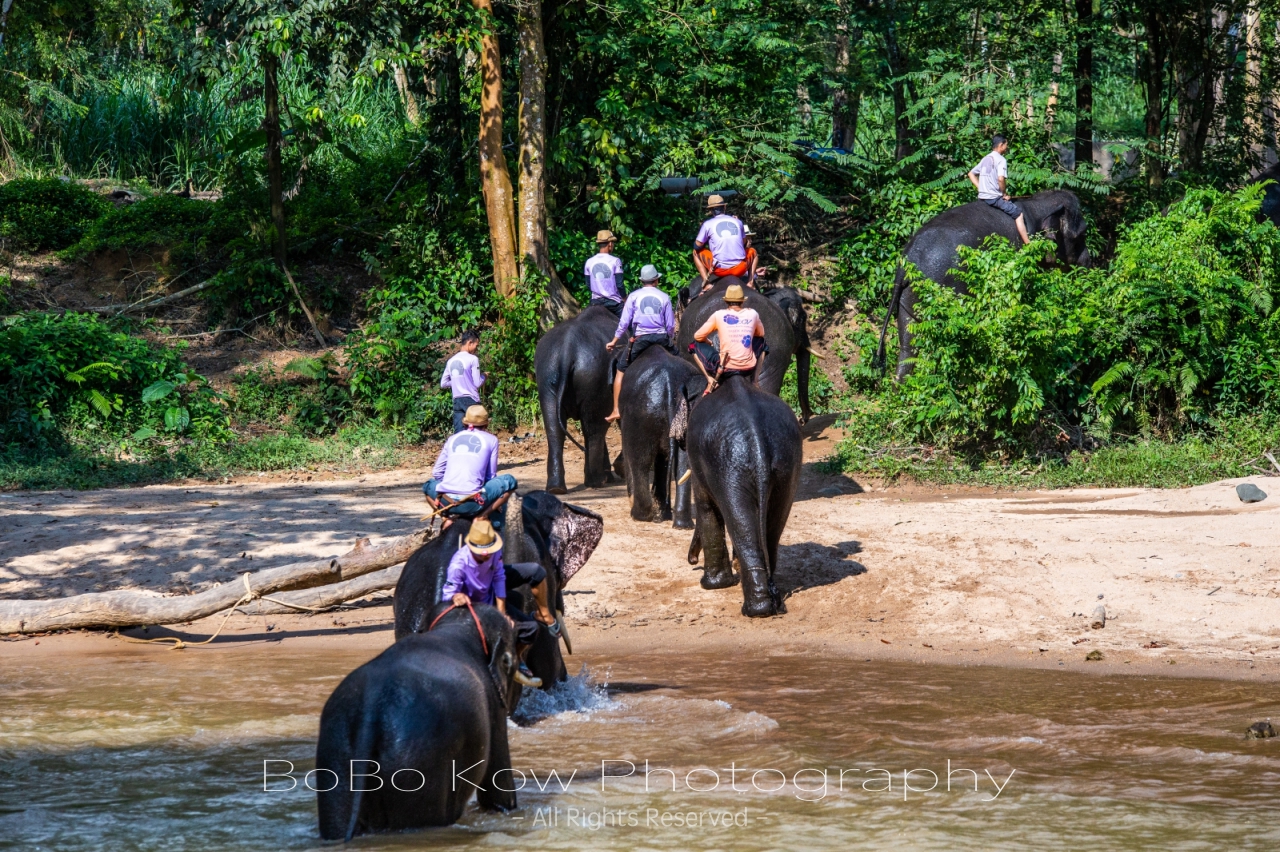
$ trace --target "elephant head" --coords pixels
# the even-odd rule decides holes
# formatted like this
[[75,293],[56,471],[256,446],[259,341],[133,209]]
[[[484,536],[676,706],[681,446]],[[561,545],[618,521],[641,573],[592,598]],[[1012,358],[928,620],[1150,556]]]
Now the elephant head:
[[1079,201],[1075,193],[1054,193],[1054,206],[1041,218],[1039,230],[1054,239],[1057,247],[1057,255],[1062,262],[1069,265],[1088,267],[1092,265],[1092,260],[1086,244],[1087,223],[1081,211]]
[[430,623],[432,630],[440,626],[455,624],[478,631],[476,642],[487,655],[487,667],[490,678],[497,692],[504,716],[513,708],[518,692],[515,677],[518,665],[514,632],[507,618],[494,607],[479,605],[469,608],[455,608],[448,602],[441,602],[432,610]]

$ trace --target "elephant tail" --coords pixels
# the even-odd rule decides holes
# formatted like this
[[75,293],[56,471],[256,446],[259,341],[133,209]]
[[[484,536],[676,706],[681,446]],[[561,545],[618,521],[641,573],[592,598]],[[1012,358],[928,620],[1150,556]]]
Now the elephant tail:
[[376,691],[370,689],[366,694],[355,742],[348,767],[348,784],[351,795],[349,820],[345,836],[345,842],[351,841],[359,825],[364,787],[352,789],[352,777],[350,769],[356,761],[371,761],[375,734],[375,721],[378,701]]
[[900,266],[897,271],[889,305],[880,335],[878,348],[872,363],[872,368],[882,373],[886,370],[886,345],[887,329],[892,318],[896,313],[905,285],[906,276],[904,267]]

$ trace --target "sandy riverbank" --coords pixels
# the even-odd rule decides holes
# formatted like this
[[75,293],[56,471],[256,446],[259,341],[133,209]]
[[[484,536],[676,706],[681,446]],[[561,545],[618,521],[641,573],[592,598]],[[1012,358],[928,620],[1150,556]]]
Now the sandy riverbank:
[[[1251,507],[1238,502],[1232,481],[1179,490],[1081,490],[997,493],[913,487],[886,488],[817,472],[811,464],[831,451],[834,436],[819,423],[807,430],[805,481],[783,539],[777,584],[788,593],[786,616],[758,622],[740,616],[741,589],[706,592],[685,560],[690,533],[630,520],[625,487],[575,491],[567,498],[606,517],[606,537],[567,591],[567,619],[578,650],[596,654],[749,646],[766,653],[812,650],[849,657],[1280,679],[1280,496],[1280,480],[1254,479],[1272,497]],[[217,486],[204,483],[88,492],[0,494],[0,597],[46,597],[126,587],[184,594],[234,579],[239,573],[345,551],[356,537],[388,538],[412,529],[422,511],[423,469],[408,468],[346,479],[248,477]],[[368,647],[372,654],[390,642],[390,607],[384,602],[332,613],[292,616],[234,616],[213,648],[258,646],[267,654],[277,641]],[[92,632],[29,638],[0,644],[0,656],[47,653],[169,653]],[[527,443],[503,453],[523,487],[538,488],[545,479],[544,453]],[[175,627],[183,636],[207,636],[221,618]],[[1105,629],[1090,629],[1088,617],[1101,602],[1108,609]],[[569,454],[570,484],[581,476],[580,456]],[[1084,662],[1093,650],[1102,651],[1103,662]]]

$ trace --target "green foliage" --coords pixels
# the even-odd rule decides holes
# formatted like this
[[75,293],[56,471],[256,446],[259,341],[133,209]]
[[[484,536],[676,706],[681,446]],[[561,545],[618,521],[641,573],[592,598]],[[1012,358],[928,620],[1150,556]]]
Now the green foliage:
[[168,440],[187,435],[204,441],[227,438],[226,417],[204,379],[185,368],[179,350],[150,344],[126,327],[91,315],[70,313],[61,315],[29,314],[7,318],[0,330],[0,382],[7,390],[0,402],[0,441],[31,447],[62,446],[72,434],[91,433],[105,440],[131,435],[137,440]]
[[350,391],[335,364],[332,352],[318,357],[303,357],[292,360],[282,369],[292,377],[282,377],[269,366],[250,371],[239,377],[229,395],[229,407],[233,420],[238,426],[247,427],[260,424],[269,424],[290,434],[311,437],[319,437],[335,434],[345,424],[356,419]]
[[515,294],[501,303],[501,318],[483,338],[479,356],[488,372],[485,390],[490,411],[496,426],[508,428],[536,422],[539,412],[534,364],[534,357],[538,335],[538,312],[546,293],[546,280],[528,276],[517,286]]
[[110,250],[142,251],[163,246],[175,261],[192,261],[215,253],[217,245],[232,237],[228,232],[218,233],[214,220],[217,204],[161,193],[110,211],[90,225],[81,239],[62,253],[67,259],[79,259],[97,251]]
[[81,239],[87,229],[107,212],[111,205],[100,196],[82,186],[63,179],[29,179],[0,184],[0,243],[7,243],[10,247],[34,251],[65,248]]

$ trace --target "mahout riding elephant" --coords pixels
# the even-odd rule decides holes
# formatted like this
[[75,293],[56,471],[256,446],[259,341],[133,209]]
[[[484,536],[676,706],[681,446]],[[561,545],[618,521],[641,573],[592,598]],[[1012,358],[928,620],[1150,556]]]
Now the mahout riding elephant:
[[[784,402],[756,387],[746,375],[731,375],[712,393],[698,399],[689,411],[684,442],[689,452],[697,526],[689,549],[689,564],[696,564],[701,550],[705,555],[702,587],[715,590],[743,582],[743,615],[766,618],[786,611],[772,578],[777,567],[778,545],[799,485],[802,462],[802,445],[799,425]],[[733,543],[733,561],[741,574],[736,577],[725,542],[726,530]]]
[[706,387],[706,378],[688,360],[675,356],[661,346],[650,346],[629,368],[624,375],[620,401],[623,457],[631,502],[631,518],[643,521],[673,521],[674,528],[693,528],[688,481],[676,485],[673,513],[670,484],[673,477],[678,482],[688,468],[687,456],[672,434],[672,424],[687,407],[689,398],[699,396]]
[[[764,327],[768,352],[758,376],[759,387],[766,392],[776,395],[780,392],[786,372],[794,355],[797,367],[797,385],[800,401],[802,419],[807,420],[812,414],[808,398],[809,378],[811,360],[807,344],[807,331],[803,338],[797,336],[796,330],[787,314],[775,300],[748,286],[744,286],[746,297],[745,306],[757,312]],[[677,330],[677,351],[683,356],[687,355],[694,334],[714,312],[725,307],[723,297],[726,289],[733,284],[743,285],[742,279],[734,277],[723,277],[716,280],[713,287],[695,298],[682,313]]]
[[[958,264],[958,246],[980,247],[992,234],[1005,237],[1015,246],[1022,246],[1014,218],[982,201],[974,201],[942,212],[924,224],[909,241],[905,250],[906,260],[915,265],[925,277],[963,293],[963,283],[953,274]],[[1065,264],[1090,266],[1091,260],[1086,244],[1087,223],[1082,214],[1078,197],[1074,193],[1063,190],[1048,190],[1015,201],[1023,210],[1028,234],[1044,233],[1056,242],[1058,259]],[[875,361],[883,365],[885,358],[885,339],[889,321],[896,313],[899,338],[898,380],[911,373],[914,352],[908,327],[915,319],[916,294],[906,282],[905,268],[899,266]]]
[[[504,540],[503,557],[505,563],[539,562],[547,572],[548,600],[559,613],[564,610],[562,589],[593,553],[603,533],[603,518],[592,511],[564,503],[547,491],[531,491],[510,508],[502,535]],[[430,624],[430,614],[439,602],[450,559],[463,544],[471,523],[469,519],[458,519],[439,535],[415,551],[406,562],[394,593],[395,636],[397,640],[412,634],[425,632]],[[566,679],[567,674],[559,642],[547,629],[540,629],[524,660],[546,688]],[[534,603],[528,585],[507,588],[509,607],[532,615]],[[511,708],[515,708],[522,689],[517,683]]]
[[320,834],[325,840],[350,839],[356,834],[449,825],[457,821],[474,791],[480,806],[508,810],[517,807],[508,741],[507,716],[515,696],[517,662],[513,631],[504,615],[492,607],[456,608],[444,603],[434,609],[430,618],[440,617],[432,631],[402,637],[386,651],[349,674],[331,695],[322,710],[316,756],[316,784]]
[[614,355],[604,347],[613,337],[619,319],[604,306],[588,307],[575,317],[555,326],[540,339],[535,350],[535,377],[548,445],[547,466],[547,490],[554,494],[566,494],[563,452],[567,436],[567,420],[578,419],[584,437],[585,473],[584,480],[587,487],[597,488],[617,479],[609,465],[606,435],[609,425],[605,419],[613,408],[610,366]]

